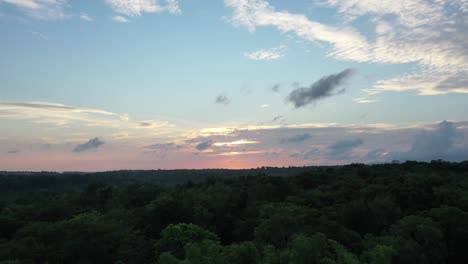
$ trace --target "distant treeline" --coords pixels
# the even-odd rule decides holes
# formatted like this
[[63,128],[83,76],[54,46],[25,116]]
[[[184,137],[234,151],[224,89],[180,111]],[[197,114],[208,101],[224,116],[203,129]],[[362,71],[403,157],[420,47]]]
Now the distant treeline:
[[142,183],[169,186],[191,182],[202,182],[210,178],[229,178],[265,174],[271,176],[289,176],[318,169],[320,167],[285,167],[281,168],[273,167],[263,167],[259,168],[238,170],[218,169],[192,170],[126,170],[90,173],[78,172],[65,172],[61,173],[53,172],[14,172],[0,171],[0,199],[11,195],[16,196],[19,192],[45,191],[80,190],[93,183],[104,183],[112,185],[126,185],[134,183]]
[[373,165],[354,164],[345,166],[286,168],[261,168],[249,170],[226,170],[122,171],[95,173],[22,173],[0,172],[0,264],[27,263],[109,263],[214,264],[261,263],[265,264],[356,263],[388,264],[393,263],[468,263],[468,162],[456,163],[433,161],[429,163],[415,162]]

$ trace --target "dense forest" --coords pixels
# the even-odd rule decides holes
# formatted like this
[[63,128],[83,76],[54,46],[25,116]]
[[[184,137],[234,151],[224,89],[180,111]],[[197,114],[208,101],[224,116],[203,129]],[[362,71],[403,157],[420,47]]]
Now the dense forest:
[[262,263],[266,264],[299,263],[369,263],[376,264],[399,263],[468,263],[468,162],[456,163],[433,161],[429,163],[412,162],[373,165],[353,164],[345,166],[289,168],[260,168],[252,170],[234,170],[126,171],[99,173],[0,173],[0,264],[33,263],[159,263],[163,264],[220,263]]

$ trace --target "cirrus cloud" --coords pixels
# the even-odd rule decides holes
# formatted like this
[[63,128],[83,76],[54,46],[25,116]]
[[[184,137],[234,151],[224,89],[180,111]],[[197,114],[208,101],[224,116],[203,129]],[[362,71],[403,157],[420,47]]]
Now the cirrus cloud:
[[[341,60],[387,64],[398,64],[412,63],[418,66],[402,75],[392,77],[378,81],[372,88],[364,90],[367,97],[386,91],[412,91],[426,95],[450,93],[468,93],[468,83],[463,76],[468,76],[468,19],[468,4],[463,0],[407,0],[398,2],[374,0],[329,0],[323,1],[315,8],[328,7],[333,7],[343,19],[343,26],[338,27],[315,21],[310,19],[304,14],[279,11],[266,0],[224,0],[225,4],[234,11],[230,20],[235,26],[244,26],[253,33],[257,27],[273,27],[282,32],[289,33],[312,43],[322,43],[329,44],[328,56]],[[375,30],[375,38],[371,40],[354,27],[352,22],[358,18],[367,19]],[[373,99],[361,98],[360,102],[369,102]]]
[[123,15],[131,17],[134,16],[140,16],[144,13],[153,13],[168,12],[174,14],[181,13],[177,0],[166,0],[162,1],[156,0],[105,0],[111,7],[114,11]]
[[287,47],[283,45],[278,47],[269,49],[262,49],[252,52],[248,52],[244,53],[244,56],[252,60],[276,60],[281,58],[285,56],[284,52],[286,48]]
[[0,4],[5,3],[16,7],[27,14],[33,18],[50,20],[61,19],[68,17],[65,11],[68,1],[64,0],[0,0]]

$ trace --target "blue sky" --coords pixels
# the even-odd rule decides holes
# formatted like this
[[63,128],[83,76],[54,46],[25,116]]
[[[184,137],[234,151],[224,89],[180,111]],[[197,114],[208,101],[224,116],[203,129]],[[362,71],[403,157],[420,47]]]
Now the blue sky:
[[[134,168],[199,168],[218,167],[241,168],[268,165],[286,166],[291,165],[336,164],[355,162],[382,162],[394,159],[416,159],[443,158],[453,160],[468,159],[465,155],[468,108],[468,2],[461,0],[409,0],[405,1],[349,0],[284,1],[244,0],[195,1],[185,0],[100,0],[96,1],[36,0],[0,0],[0,128],[0,169],[17,170],[100,170]],[[417,138],[427,134],[447,148],[443,154],[426,147],[422,155]],[[335,146],[344,146],[343,155],[333,156]],[[299,144],[287,144],[299,139]],[[196,148],[200,144],[208,148]]]

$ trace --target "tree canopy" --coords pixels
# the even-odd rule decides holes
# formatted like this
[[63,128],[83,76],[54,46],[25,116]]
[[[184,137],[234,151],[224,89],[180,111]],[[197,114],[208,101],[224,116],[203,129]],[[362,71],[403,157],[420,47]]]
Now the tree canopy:
[[33,263],[152,263],[168,264],[219,263],[305,264],[310,263],[375,264],[408,263],[468,263],[468,163],[453,163],[435,161],[428,163],[413,162],[373,165],[352,164],[346,166],[289,168],[264,168],[242,171],[215,170],[185,171],[171,179],[164,179],[177,172],[114,172],[94,174],[18,173],[0,173],[0,189],[5,190],[0,197],[0,264]]

